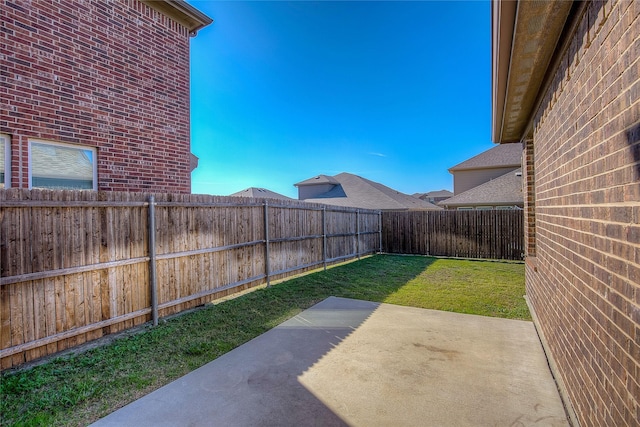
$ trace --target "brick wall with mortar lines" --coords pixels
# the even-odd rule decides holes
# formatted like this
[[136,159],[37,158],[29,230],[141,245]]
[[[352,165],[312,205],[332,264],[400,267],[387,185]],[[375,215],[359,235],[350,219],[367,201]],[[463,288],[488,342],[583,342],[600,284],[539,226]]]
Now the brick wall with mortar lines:
[[12,173],[11,182],[13,187],[28,187],[28,142],[31,138],[97,147],[98,190],[144,191],[190,193],[189,74],[189,35],[187,29],[137,0],[50,0],[46,1],[0,0],[3,15],[0,25],[0,69],[2,108],[0,116],[0,132],[11,136]]
[[640,419],[640,137],[640,2],[622,0],[607,2],[589,2],[535,118],[534,127],[536,262],[526,266],[527,294],[536,313],[581,426],[639,426]]

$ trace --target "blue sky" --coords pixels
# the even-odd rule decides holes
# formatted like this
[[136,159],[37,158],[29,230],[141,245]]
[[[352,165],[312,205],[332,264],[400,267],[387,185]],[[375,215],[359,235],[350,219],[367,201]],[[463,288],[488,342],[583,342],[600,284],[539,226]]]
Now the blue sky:
[[192,175],[192,193],[226,195],[250,187],[263,187],[291,197],[297,197],[296,183],[320,174],[353,173],[409,194],[452,188],[452,176],[446,169],[493,146],[490,140],[491,99],[490,48],[490,5],[488,1],[328,2],[216,1],[188,0],[215,21],[191,40],[191,112],[192,152],[200,158],[199,166]]

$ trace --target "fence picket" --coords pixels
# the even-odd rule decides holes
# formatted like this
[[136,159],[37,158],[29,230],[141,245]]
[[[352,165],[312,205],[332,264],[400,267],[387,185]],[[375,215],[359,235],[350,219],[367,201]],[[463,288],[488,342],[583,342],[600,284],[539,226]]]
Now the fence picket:
[[382,212],[383,244],[383,251],[390,253],[406,253],[439,256],[464,257],[498,259],[522,260],[524,239],[523,232],[523,211],[491,211],[414,211]]

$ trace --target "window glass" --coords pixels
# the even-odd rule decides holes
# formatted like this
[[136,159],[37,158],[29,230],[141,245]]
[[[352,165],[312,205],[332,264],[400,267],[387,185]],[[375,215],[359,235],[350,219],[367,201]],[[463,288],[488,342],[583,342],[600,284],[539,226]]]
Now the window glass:
[[4,135],[0,135],[0,188],[9,187],[9,180],[10,176],[9,171],[9,163],[10,159],[9,152],[9,142],[8,137]]
[[96,175],[96,148],[51,143],[38,141],[31,141],[30,146],[30,188],[85,190],[97,190]]

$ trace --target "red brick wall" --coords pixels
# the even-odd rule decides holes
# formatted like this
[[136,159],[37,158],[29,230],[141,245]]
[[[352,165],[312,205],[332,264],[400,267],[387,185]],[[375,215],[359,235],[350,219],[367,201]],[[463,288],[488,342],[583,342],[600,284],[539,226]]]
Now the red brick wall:
[[640,1],[619,0],[607,2],[590,2],[569,44],[535,118],[534,128],[535,202],[535,259],[526,266],[527,292],[572,405],[582,426],[640,426],[640,10]]
[[0,0],[2,15],[0,26],[0,56],[1,98],[0,133],[10,134],[12,153],[12,187],[28,187],[28,140],[32,138],[97,147],[98,190],[173,192],[190,192],[189,77],[189,37],[187,29],[136,0],[48,0],[44,1]]

